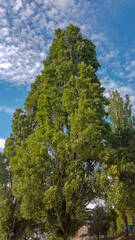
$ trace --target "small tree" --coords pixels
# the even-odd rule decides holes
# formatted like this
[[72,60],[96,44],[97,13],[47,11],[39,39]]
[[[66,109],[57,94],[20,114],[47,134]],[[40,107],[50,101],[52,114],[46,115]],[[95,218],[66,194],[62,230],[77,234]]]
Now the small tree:
[[101,206],[96,206],[94,209],[90,210],[87,211],[87,222],[89,225],[89,232],[91,236],[96,235],[98,240],[100,235],[104,235],[105,238],[106,236],[110,226],[113,219],[114,212],[108,211],[107,210],[105,207]]

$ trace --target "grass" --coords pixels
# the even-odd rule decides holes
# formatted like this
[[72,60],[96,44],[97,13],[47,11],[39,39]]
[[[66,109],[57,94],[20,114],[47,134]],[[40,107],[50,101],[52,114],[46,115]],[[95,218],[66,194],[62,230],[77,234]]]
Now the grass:
[[132,236],[126,237],[123,236],[116,239],[117,240],[135,240],[135,236]]
[[[106,238],[109,240],[110,239],[111,240],[115,239],[116,240],[135,240],[135,235],[131,235],[130,233],[129,237],[125,237],[123,236],[115,238],[117,237],[112,238],[114,237]],[[97,240],[97,238],[91,238],[88,240]],[[104,240],[104,238],[100,238],[100,240]],[[80,238],[80,240],[81,240],[81,239]]]

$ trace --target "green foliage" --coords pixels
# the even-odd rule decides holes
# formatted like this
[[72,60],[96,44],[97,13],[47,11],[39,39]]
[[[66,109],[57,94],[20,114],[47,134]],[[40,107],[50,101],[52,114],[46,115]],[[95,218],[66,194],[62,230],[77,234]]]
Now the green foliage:
[[[44,63],[44,69],[41,75],[37,77],[35,83],[31,84],[31,89],[25,102],[25,108],[26,112],[21,112],[14,114],[14,118],[12,128],[13,133],[6,143],[6,153],[10,160],[13,177],[13,191],[20,204],[20,211],[24,218],[42,221],[49,232],[48,239],[69,239],[69,237],[74,235],[78,228],[84,223],[85,217],[85,207],[91,200],[95,198],[95,191],[93,185],[94,172],[95,166],[103,161],[106,155],[105,147],[103,141],[108,125],[105,120],[106,113],[105,108],[107,101],[103,94],[104,88],[101,87],[100,82],[95,73],[98,70],[99,64],[96,58],[95,46],[89,39],[83,39],[79,28],[71,25],[67,29],[63,31],[59,29],[55,32],[56,36],[50,48],[50,52]],[[12,152],[11,145],[14,149],[14,153]]]
[[4,157],[1,152],[0,155],[0,239],[4,240],[7,239],[7,229],[8,227],[7,223],[5,223],[7,219],[10,215],[10,201],[11,193],[7,186],[8,182],[8,170],[6,168],[6,162],[4,161]]
[[12,133],[11,133],[9,138],[6,139],[4,151],[5,156],[7,160],[8,162],[12,156],[13,157],[16,153],[17,148],[20,146],[22,140],[26,140],[29,135],[31,134],[33,129],[32,129],[30,121],[30,117],[20,108],[19,108],[17,109],[16,109],[13,115],[12,126]]
[[[112,125],[112,134],[110,134],[111,138],[109,140],[113,149],[114,150],[110,152],[110,162],[115,169],[117,173],[117,179],[115,179],[116,189],[116,197],[115,202],[117,202],[117,208],[122,210],[125,211],[125,206],[128,210],[133,211],[135,211],[134,198],[135,200],[135,152],[134,148],[135,140],[135,135],[134,120],[132,117],[131,107],[129,97],[127,94],[125,98],[125,103],[123,100],[120,96],[120,94],[116,91],[111,93],[110,96],[110,103],[109,107],[110,113],[110,118]],[[117,138],[117,142],[116,144],[116,140]]]
[[[117,223],[117,232],[119,232],[120,234],[121,230],[121,227],[123,224],[122,214],[116,209],[115,210],[117,214],[116,225]],[[128,225],[132,225],[132,218],[130,214],[127,214],[127,219]]]
[[128,127],[132,124],[131,107],[129,97],[127,94],[125,97],[125,103],[122,97],[120,95],[117,90],[110,93],[110,103],[108,107],[108,108],[110,115],[111,126],[113,130],[113,132],[117,132],[120,129],[124,129]]
[[[37,107],[38,98],[40,93],[41,87],[41,77],[39,74],[36,78],[35,82],[31,84],[31,90],[28,94],[27,98],[25,100],[24,106],[25,104],[26,115],[29,120],[29,126],[31,130],[35,128],[37,124],[35,117],[36,117],[36,113],[38,108]],[[27,131],[28,135],[27,136],[31,133],[30,132],[29,130]]]
[[71,61],[73,64],[73,70],[75,76],[77,72],[77,67],[81,62],[85,62],[86,66],[90,65],[97,71],[99,66],[100,66],[97,60],[96,56],[95,47],[93,43],[89,40],[87,39],[83,39],[80,30],[81,29],[70,24],[67,28],[66,30],[56,29],[55,34],[56,38],[54,39],[51,47],[50,48],[50,52],[48,56],[44,62],[45,67],[49,67],[48,66],[53,64],[58,66],[62,63]]
[[33,130],[29,115],[20,108],[16,110],[14,114],[13,113],[12,128],[12,132],[9,137],[6,141],[4,150],[4,154],[0,160],[0,195],[1,213],[0,211],[1,216],[0,220],[1,232],[1,238],[4,239],[14,239],[16,240],[21,238],[22,239],[26,237],[31,237],[32,240],[37,230],[37,228],[39,232],[38,224],[30,220],[28,220],[23,218],[21,213],[20,210],[20,206],[21,202],[17,199],[15,198],[13,193],[12,190],[12,174],[10,170],[10,163],[9,163],[11,158],[16,155],[17,150],[21,144],[21,143],[24,139],[24,142],[32,132]]
[[135,147],[134,149],[135,139],[134,117],[132,117],[131,107],[129,97],[127,94],[125,98],[125,102],[117,91],[113,91],[115,92],[110,93],[110,103],[108,109],[109,109],[111,125],[112,130],[108,138],[108,145],[109,155],[108,159],[102,166],[102,175],[100,181],[103,190],[104,187],[107,196],[107,200],[108,204],[113,205],[121,212],[124,221],[126,221],[126,216],[128,212],[133,213],[135,212]]
[[20,205],[18,201],[15,198],[12,192],[11,187],[12,180],[8,163],[5,158],[4,155],[0,154],[0,239],[2,240],[11,239],[18,240],[22,239],[23,240],[25,236],[30,237],[31,237],[32,240],[34,236],[34,231],[36,234],[36,230],[37,226],[31,221],[28,221],[21,217],[20,212]]

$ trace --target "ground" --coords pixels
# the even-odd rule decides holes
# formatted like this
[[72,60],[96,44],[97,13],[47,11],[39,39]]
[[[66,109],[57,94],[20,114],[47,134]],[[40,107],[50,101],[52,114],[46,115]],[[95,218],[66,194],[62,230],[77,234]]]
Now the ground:
[[135,236],[131,236],[127,237],[122,237],[115,239],[118,240],[135,240]]

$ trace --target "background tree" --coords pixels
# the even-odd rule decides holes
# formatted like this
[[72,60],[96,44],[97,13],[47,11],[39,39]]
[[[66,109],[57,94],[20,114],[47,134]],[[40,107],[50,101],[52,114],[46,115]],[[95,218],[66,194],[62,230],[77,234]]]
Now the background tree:
[[104,237],[107,237],[107,232],[108,232],[112,222],[115,224],[115,215],[116,215],[114,211],[112,210],[108,210],[104,207],[106,206],[97,206],[93,209],[91,209],[87,210],[87,223],[89,226],[89,232],[90,236],[96,236],[98,240],[99,240],[100,236],[100,235],[104,235]]
[[104,164],[102,169],[103,173],[101,178],[102,180],[102,185],[107,186],[106,190],[107,192],[107,201],[114,205],[122,214],[123,219],[124,231],[125,236],[129,235],[128,234],[127,219],[127,213],[130,212],[130,214],[135,212],[135,147],[134,149],[135,141],[135,137],[134,118],[132,115],[131,107],[129,97],[127,94],[125,97],[125,102],[117,91],[113,91],[110,95],[110,103],[108,108],[110,115],[111,127],[112,131],[111,131],[108,139],[109,147],[109,157],[108,161]]
[[[5,229],[7,236],[11,236],[11,238],[16,239],[26,239],[30,237],[35,239],[36,233],[37,235],[37,240],[40,233],[39,226],[39,222],[34,222],[30,220],[24,219],[21,214],[20,211],[21,202],[16,199],[12,191],[12,175],[10,167],[10,159],[14,156],[16,155],[17,150],[20,146],[22,141],[24,140],[25,141],[32,132],[36,124],[34,116],[34,108],[32,111],[31,107],[27,112],[27,113],[20,108],[16,109],[13,115],[12,126],[12,133],[11,133],[9,138],[6,140],[5,145],[3,159],[2,157],[3,164],[0,170],[0,171],[4,172],[3,171],[7,173],[5,179],[3,174],[1,174],[1,181],[4,177],[5,184],[1,186],[1,201],[2,207],[5,211],[6,216],[5,217],[2,210],[1,215],[2,213],[1,221],[3,221],[3,226],[5,226],[4,220],[5,221],[7,226]],[[41,77],[37,77],[37,81],[39,78]],[[42,228],[42,224],[40,223],[40,224]],[[2,232],[2,236],[4,236],[3,234]],[[35,105],[35,101],[34,104],[32,105]],[[33,87],[34,83],[32,86]],[[3,188],[4,185],[4,190]],[[9,208],[9,213],[8,211]]]
[[[38,226],[38,224],[36,224],[32,221],[27,220],[23,218],[22,217],[20,213],[20,204],[15,198],[12,192],[11,186],[12,184],[12,179],[10,171],[10,167],[3,154],[1,152],[0,155],[0,239],[3,240],[24,240],[29,239],[30,236],[32,240],[33,239],[39,239],[38,236],[40,234]],[[36,236],[37,233],[37,238]]]
[[4,154],[9,165],[10,158],[14,156],[16,153],[17,148],[20,146],[22,140],[26,140],[27,138],[31,133],[33,129],[32,128],[30,123],[30,119],[26,113],[21,109],[23,108],[20,108],[16,109],[13,115],[12,126],[12,133],[11,133],[9,138],[7,138],[5,143]]
[[[14,155],[10,154],[10,160],[13,177],[13,191],[16,197],[21,204],[20,208],[24,218],[42,221],[49,232],[48,239],[68,239],[73,236],[80,226],[84,223],[85,217],[85,207],[91,200],[95,198],[95,191],[93,187],[94,168],[96,164],[102,162],[106,154],[105,148],[103,140],[108,125],[105,120],[106,113],[105,108],[107,101],[103,94],[104,88],[102,88],[99,80],[96,74],[99,64],[96,58],[95,46],[89,39],[83,39],[79,28],[71,25],[67,29],[63,31],[59,29],[55,31],[56,38],[54,39],[48,56],[44,62],[44,69],[40,77],[37,78],[35,83],[31,85],[31,89],[25,102],[25,113],[15,116],[12,127],[14,140],[16,145]],[[6,145],[7,151],[7,157],[10,150],[8,142],[9,138]],[[20,136],[18,129],[19,125],[24,132]]]

